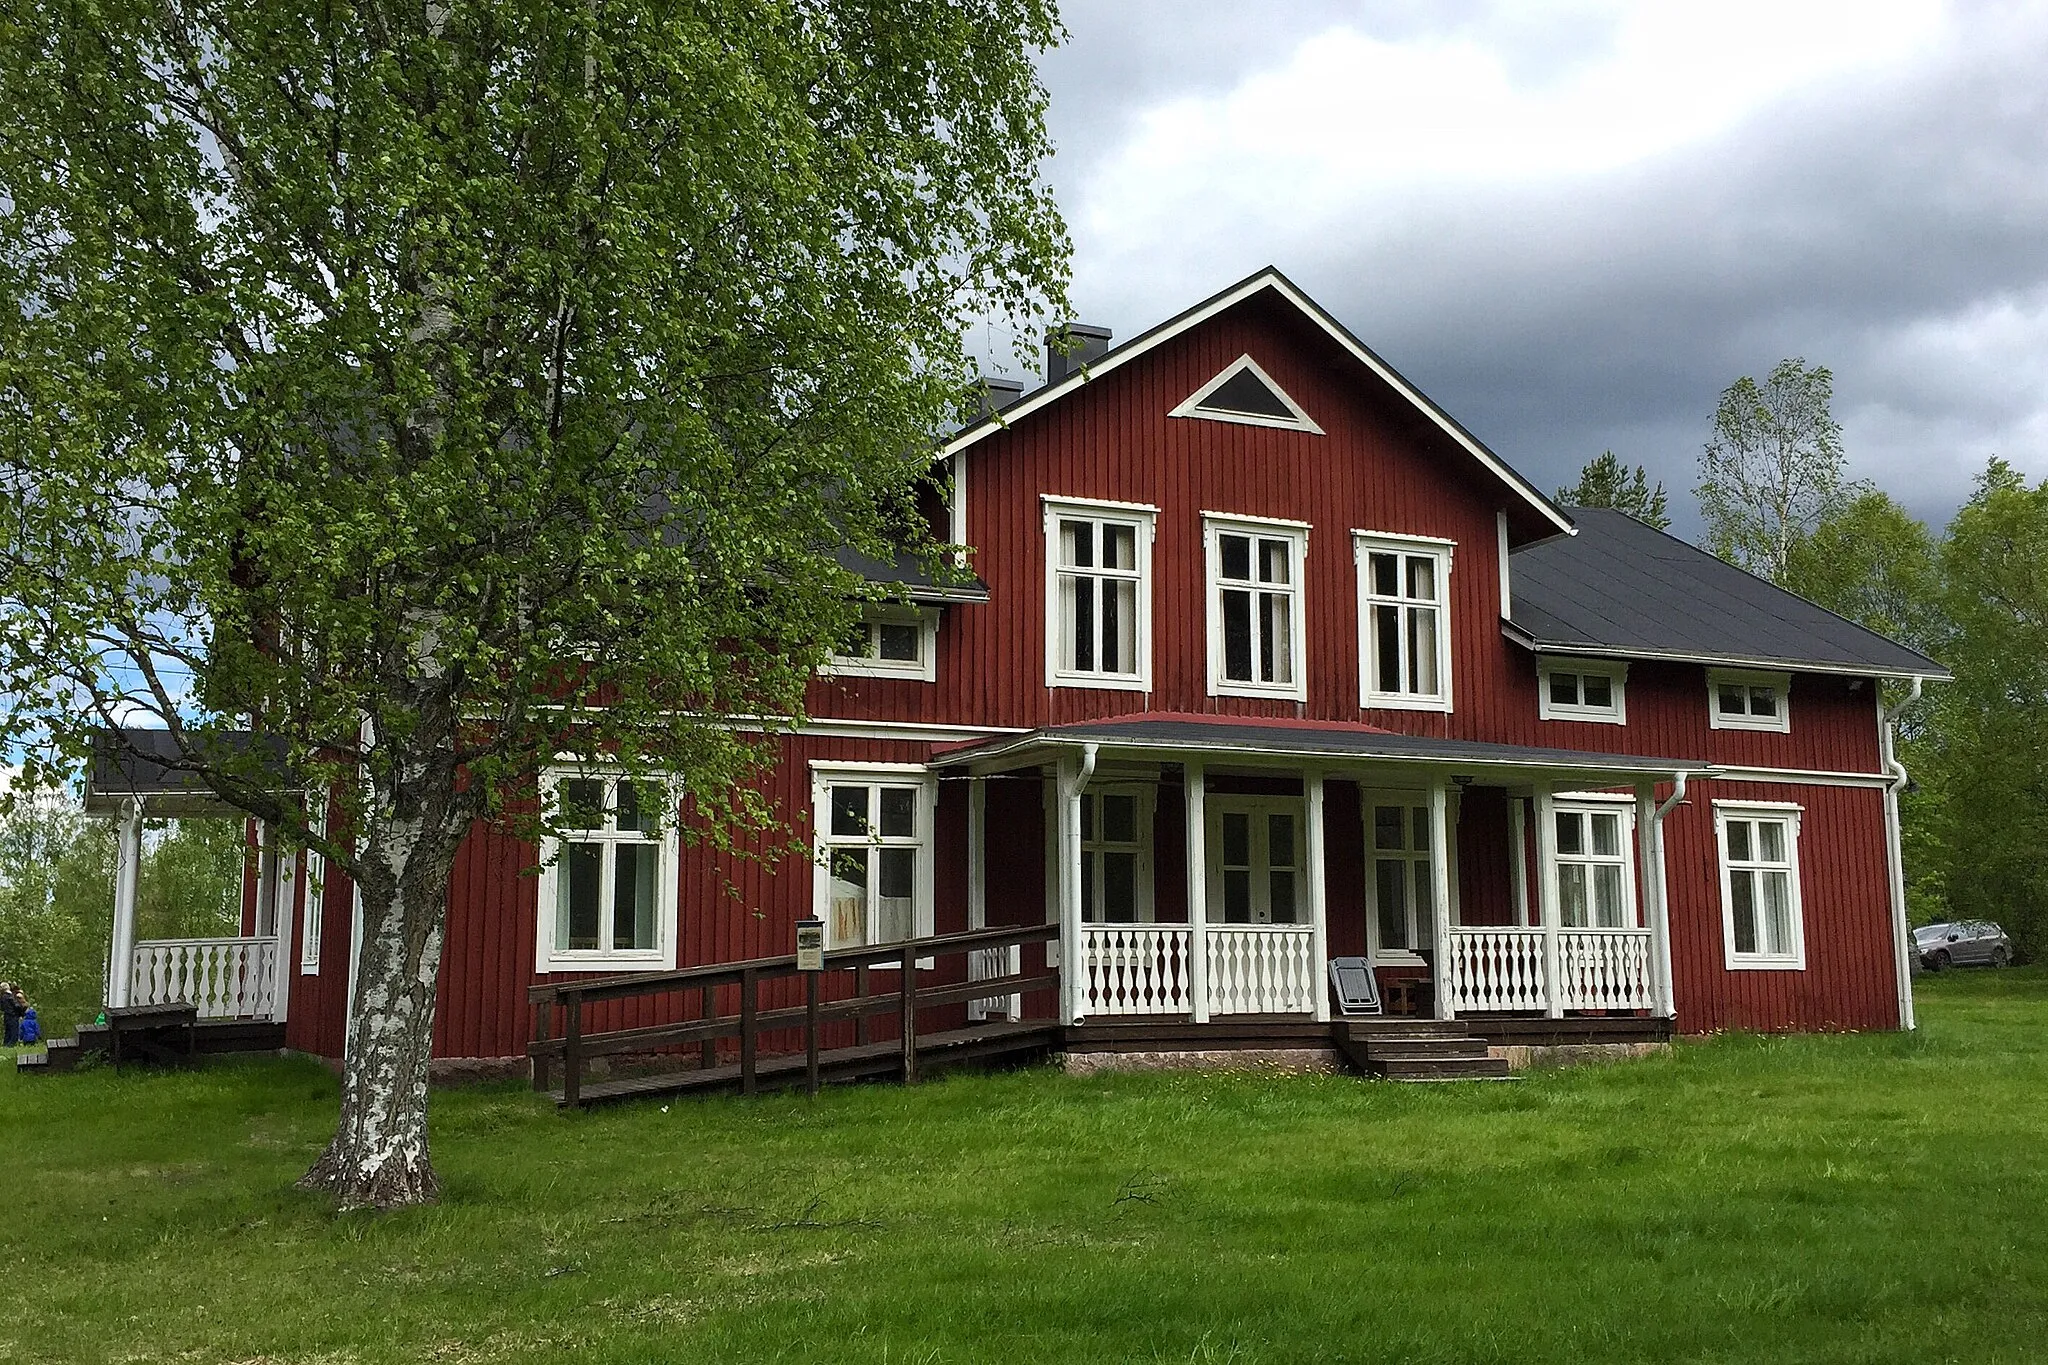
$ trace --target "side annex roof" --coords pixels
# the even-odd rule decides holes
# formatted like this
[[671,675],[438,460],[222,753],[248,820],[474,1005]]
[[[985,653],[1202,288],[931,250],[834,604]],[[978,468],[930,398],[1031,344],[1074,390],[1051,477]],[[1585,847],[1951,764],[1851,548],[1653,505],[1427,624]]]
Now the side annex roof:
[[1276,268],[1269,266],[1201,303],[1118,346],[1059,381],[1039,388],[1001,410],[966,426],[937,452],[940,459],[953,457],[1025,416],[1056,402],[1093,379],[1138,358],[1167,341],[1262,292],[1272,291],[1326,333],[1337,345],[1396,392],[1521,499],[1554,534],[1571,536],[1575,529],[1571,520],[1559,507],[1298,288]]
[[1502,624],[1506,635],[1536,653],[1693,662],[1731,666],[1867,676],[1948,679],[1952,673],[1938,662],[1617,510],[1572,507],[1581,534],[1518,548],[1511,557],[1511,618]]

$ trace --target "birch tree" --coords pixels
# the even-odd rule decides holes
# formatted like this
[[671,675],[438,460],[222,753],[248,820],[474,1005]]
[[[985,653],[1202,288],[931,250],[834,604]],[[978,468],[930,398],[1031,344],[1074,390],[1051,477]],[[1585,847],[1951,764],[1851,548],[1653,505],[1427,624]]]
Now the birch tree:
[[25,0],[0,12],[0,744],[27,747],[31,782],[77,766],[92,729],[140,722],[170,731],[181,767],[357,884],[364,923],[334,1139],[301,1183],[355,1207],[433,1199],[426,1084],[446,899],[457,847],[480,819],[538,834],[534,774],[560,750],[613,757],[634,775],[682,774],[703,837],[766,817],[741,794],[765,741],[726,717],[797,717],[807,679],[850,622],[861,586],[836,564],[846,545],[886,560],[907,547],[944,566],[921,514],[933,440],[959,418],[974,373],[961,337],[991,315],[1028,334],[1065,287],[1066,235],[1039,168],[1049,151],[1033,54],[1061,37],[1051,0],[715,0],[668,6],[633,0]]
[[1722,393],[1700,461],[1700,482],[1696,490],[1706,527],[1706,549],[1773,582],[1782,582],[1794,544],[1862,490],[1847,479],[1840,429],[1831,412],[1832,374],[1825,366],[1808,366],[1802,357],[1781,360],[1761,384],[1745,375]]

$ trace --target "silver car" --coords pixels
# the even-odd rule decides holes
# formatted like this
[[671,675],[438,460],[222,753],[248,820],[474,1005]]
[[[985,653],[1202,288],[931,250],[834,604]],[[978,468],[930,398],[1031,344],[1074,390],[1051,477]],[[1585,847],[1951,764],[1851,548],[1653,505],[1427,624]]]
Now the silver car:
[[2012,960],[2012,947],[2010,939],[1997,923],[1978,920],[1962,920],[1925,925],[1913,931],[1922,962],[1929,970],[1940,971],[1952,966],[2007,966]]

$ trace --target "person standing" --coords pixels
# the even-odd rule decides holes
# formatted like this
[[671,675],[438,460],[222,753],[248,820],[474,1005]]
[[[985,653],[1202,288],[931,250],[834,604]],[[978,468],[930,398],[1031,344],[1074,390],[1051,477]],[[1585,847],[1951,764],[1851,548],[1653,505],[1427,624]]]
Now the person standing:
[[0,1024],[4,1024],[4,1045],[11,1048],[20,1045],[20,1022],[26,1010],[25,997],[10,983],[0,982]]

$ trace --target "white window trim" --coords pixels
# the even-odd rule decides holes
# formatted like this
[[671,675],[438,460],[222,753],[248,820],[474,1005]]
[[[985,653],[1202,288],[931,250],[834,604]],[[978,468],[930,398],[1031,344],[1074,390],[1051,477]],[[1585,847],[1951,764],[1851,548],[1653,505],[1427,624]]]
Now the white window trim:
[[[1094,781],[1083,792],[1083,799],[1115,795],[1131,796],[1135,803],[1136,841],[1134,845],[1108,844],[1099,837],[1101,814],[1099,798],[1096,807],[1098,838],[1081,840],[1081,855],[1084,860],[1107,851],[1137,850],[1135,923],[1150,924],[1155,922],[1154,868],[1156,860],[1154,825],[1157,791],[1156,784],[1140,782]],[[1083,901],[1082,914],[1084,924],[1108,924],[1113,922],[1088,918],[1092,908]],[[1104,884],[1098,871],[1093,883],[1099,896]]]
[[[1720,730],[1743,730],[1763,732],[1789,733],[1791,729],[1790,702],[1791,675],[1787,673],[1747,670],[1709,668],[1706,672],[1710,728]],[[1779,703],[1777,715],[1772,717],[1741,716],[1737,717],[1724,715],[1719,706],[1718,689],[1723,683],[1750,686],[1768,686],[1776,688]]]
[[[1643,928],[1637,893],[1634,797],[1608,793],[1559,794],[1552,802],[1552,820],[1559,814],[1576,814],[1588,817],[1599,814],[1618,816],[1617,856],[1597,855],[1588,850],[1576,855],[1557,851],[1556,832],[1552,830],[1553,865],[1546,873],[1551,879],[1553,902],[1558,908],[1559,930],[1569,932],[1595,932]],[[1560,867],[1567,862],[1586,867],[1601,865],[1621,867],[1622,921],[1621,925],[1603,925],[1591,922],[1584,925],[1563,924],[1563,888]],[[1588,904],[1589,921],[1594,912],[1590,900]]]
[[865,624],[914,624],[921,627],[919,660],[901,661],[833,654],[819,670],[821,676],[875,677],[914,680],[930,683],[936,681],[936,645],[939,615],[938,610],[905,605],[873,604],[863,608],[859,619]]
[[[1208,695],[1270,698],[1305,702],[1307,693],[1306,560],[1310,525],[1299,521],[1249,517],[1225,513],[1203,512],[1206,590],[1205,594]],[[1290,634],[1290,669],[1293,682],[1285,685],[1270,685],[1229,679],[1224,676],[1224,644],[1222,622],[1220,536],[1225,533],[1284,540],[1291,545],[1289,594],[1293,602],[1293,619]]]
[[[1218,926],[1261,928],[1297,928],[1312,924],[1312,912],[1308,902],[1306,796],[1236,794],[1211,792],[1205,795],[1206,901],[1209,925]],[[1224,919],[1222,817],[1227,813],[1242,813],[1255,818],[1266,814],[1282,813],[1292,815],[1295,841],[1293,871],[1297,878],[1297,919],[1277,923],[1270,919],[1271,907],[1267,905],[1268,920],[1232,924]],[[1262,889],[1255,878],[1251,889],[1254,907],[1262,897],[1270,901],[1270,883]],[[1271,870],[1270,849],[1266,869]]]
[[[326,858],[316,850],[308,849],[305,855],[305,905],[300,928],[300,974],[317,976],[321,969],[322,934],[324,927],[324,892],[326,877]],[[329,803],[327,795],[323,793],[316,798],[316,811],[311,827],[316,836],[325,838],[328,829]]]
[[[1046,559],[1044,620],[1046,683],[1048,688],[1081,688],[1145,692],[1152,692],[1152,657],[1153,549],[1158,508],[1150,504],[1041,495]],[[1117,522],[1136,527],[1138,621],[1134,630],[1138,668],[1132,674],[1110,674],[1064,670],[1061,666],[1059,579],[1061,574],[1058,522],[1065,516]]]
[[[1628,664],[1622,661],[1583,659],[1547,655],[1537,657],[1539,719],[1546,721],[1571,721],[1626,725],[1626,683]],[[1556,703],[1551,697],[1550,684],[1552,673],[1603,676],[1610,680],[1613,705],[1608,707]]]
[[[812,916],[829,924],[830,893],[829,850],[847,841],[830,836],[829,787],[835,784],[915,785],[921,789],[916,814],[918,824],[914,879],[913,936],[930,938],[935,932],[935,851],[938,781],[925,764],[874,762],[870,763],[815,760],[809,764],[812,778]],[[900,964],[891,962],[872,964],[874,970],[894,970]],[[918,961],[919,968],[931,968],[934,959],[924,958]],[[828,938],[826,948],[845,946],[832,943]]]
[[[1456,542],[1444,538],[1352,529],[1356,583],[1360,704],[1362,710],[1386,709],[1451,713],[1454,708],[1451,579],[1454,566]],[[1439,587],[1438,676],[1442,689],[1440,697],[1378,692],[1373,688],[1370,578],[1367,556],[1374,550],[1391,550],[1402,554],[1435,553],[1439,563]]]
[[[673,970],[677,962],[679,882],[679,786],[672,778],[668,782],[642,777],[638,781],[667,788],[656,863],[655,946],[647,950],[575,950],[559,948],[555,942],[557,883],[562,837],[549,833],[540,840],[541,867],[537,881],[536,946],[536,973]],[[551,809],[559,782],[569,779],[618,780],[632,775],[618,766],[586,763],[552,766],[540,775],[541,799]]]
[[[1308,432],[1317,435],[1325,434],[1324,429],[1248,354],[1244,354],[1170,411],[1169,416]],[[1277,396],[1293,415],[1292,419],[1203,408],[1202,404],[1214,393],[1238,375],[1249,370]]]
[[[1803,908],[1802,871],[1798,847],[1804,808],[1794,802],[1713,800],[1725,962],[1726,970],[1805,971],[1807,966]],[[1787,955],[1737,954],[1734,942],[1732,883],[1727,836],[1728,819],[1783,819],[1786,824],[1788,879],[1793,952]]]

